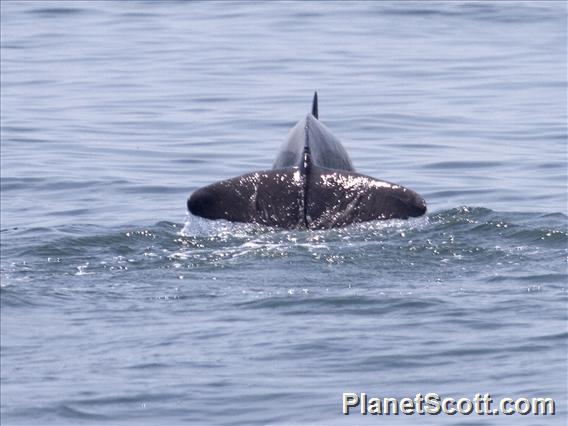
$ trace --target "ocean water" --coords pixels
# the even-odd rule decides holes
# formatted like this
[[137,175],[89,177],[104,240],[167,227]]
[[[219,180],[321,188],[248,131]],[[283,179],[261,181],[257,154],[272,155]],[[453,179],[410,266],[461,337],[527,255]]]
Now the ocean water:
[[[567,8],[565,2],[238,2],[1,2],[1,425],[152,424],[486,424],[566,424],[567,396]],[[320,119],[342,140],[358,171],[410,187],[425,196],[430,212],[418,220],[370,223],[326,231],[287,231],[208,221],[186,216],[185,200],[197,187],[253,170],[269,168],[290,128],[309,111],[314,89],[320,96]],[[556,416],[368,416],[340,414],[342,392],[365,392],[372,396],[403,398],[430,392],[456,398],[489,392],[493,398],[550,397],[556,400]]]

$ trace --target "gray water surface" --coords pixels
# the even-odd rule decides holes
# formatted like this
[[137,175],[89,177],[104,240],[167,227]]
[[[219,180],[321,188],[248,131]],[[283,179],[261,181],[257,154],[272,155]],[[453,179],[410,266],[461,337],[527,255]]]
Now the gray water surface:
[[[387,424],[565,424],[567,393],[567,60],[567,11],[565,2],[267,2],[1,2],[1,424]],[[185,199],[197,187],[271,165],[290,128],[309,111],[313,90],[320,92],[320,119],[342,140],[358,171],[414,189],[428,201],[428,216],[415,220],[372,223],[325,231],[288,231],[205,221],[185,215]],[[557,400],[557,416],[403,416],[383,418],[341,415],[342,391],[401,398],[429,392],[459,398],[487,392],[494,397],[551,397]]]

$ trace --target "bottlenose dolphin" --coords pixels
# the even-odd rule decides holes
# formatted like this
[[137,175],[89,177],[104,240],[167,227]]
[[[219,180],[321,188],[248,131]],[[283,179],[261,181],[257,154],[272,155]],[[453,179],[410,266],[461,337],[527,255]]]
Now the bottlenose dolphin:
[[235,222],[255,223],[284,228],[297,228],[320,229],[339,227],[365,221],[415,217],[425,214],[426,204],[422,197],[415,192],[399,185],[356,173],[348,154],[340,142],[318,118],[317,91],[314,95],[311,113],[297,123],[291,131],[275,161],[272,170],[258,171],[208,185],[195,191],[187,201],[188,211],[194,215],[209,219],[223,219]]

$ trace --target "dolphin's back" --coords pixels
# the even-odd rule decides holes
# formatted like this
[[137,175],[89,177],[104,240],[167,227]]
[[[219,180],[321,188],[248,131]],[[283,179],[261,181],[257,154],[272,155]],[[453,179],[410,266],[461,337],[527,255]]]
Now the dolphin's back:
[[328,128],[324,125],[312,114],[308,114],[305,118],[299,121],[290,132],[279,153],[272,168],[277,169],[288,167],[301,167],[304,159],[304,154],[307,150],[310,155],[311,163],[317,166],[329,169],[348,171],[354,171],[353,165],[346,151],[337,137],[334,136]]

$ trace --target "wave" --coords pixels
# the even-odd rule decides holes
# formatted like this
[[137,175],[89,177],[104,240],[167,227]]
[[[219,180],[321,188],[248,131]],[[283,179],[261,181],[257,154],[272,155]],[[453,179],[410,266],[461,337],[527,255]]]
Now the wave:
[[[446,280],[471,280],[493,284],[513,282],[523,285],[532,283],[552,285],[563,283],[566,278],[566,255],[568,251],[568,217],[562,213],[545,214],[516,212],[500,212],[481,207],[462,206],[432,213],[423,218],[406,221],[398,220],[363,223],[331,230],[286,230],[188,217],[185,223],[162,221],[150,226],[129,226],[109,228],[89,225],[2,230],[2,292],[11,298],[7,288],[34,285],[38,288],[76,288],[68,283],[103,281],[103,286],[125,281],[145,281],[148,277],[184,280],[207,278],[208,283],[229,270],[236,282],[253,282],[250,274],[262,269],[263,280],[282,281],[290,268],[306,282],[320,280],[324,273],[330,282],[349,282],[353,272],[383,288],[393,283],[420,282],[426,285]],[[51,297],[61,297],[50,290]],[[11,303],[21,303],[14,298]]]
[[2,246],[6,258],[48,257],[55,259],[59,257],[93,255],[109,253],[119,256],[140,254],[140,250],[150,247],[167,252],[188,249],[214,250],[235,247],[254,249],[271,245],[294,247],[314,248],[345,243],[349,246],[370,242],[399,245],[402,240],[406,243],[432,241],[458,243],[458,238],[464,239],[463,244],[487,246],[489,241],[506,245],[517,244],[526,244],[534,247],[565,248],[568,242],[568,217],[563,213],[542,213],[500,212],[481,207],[463,206],[431,213],[420,219],[367,222],[330,230],[285,230],[252,224],[231,223],[223,220],[214,221],[188,215],[184,224],[162,221],[150,226],[125,226],[109,228],[91,225],[69,225],[53,227],[15,228],[2,230],[3,237]]

